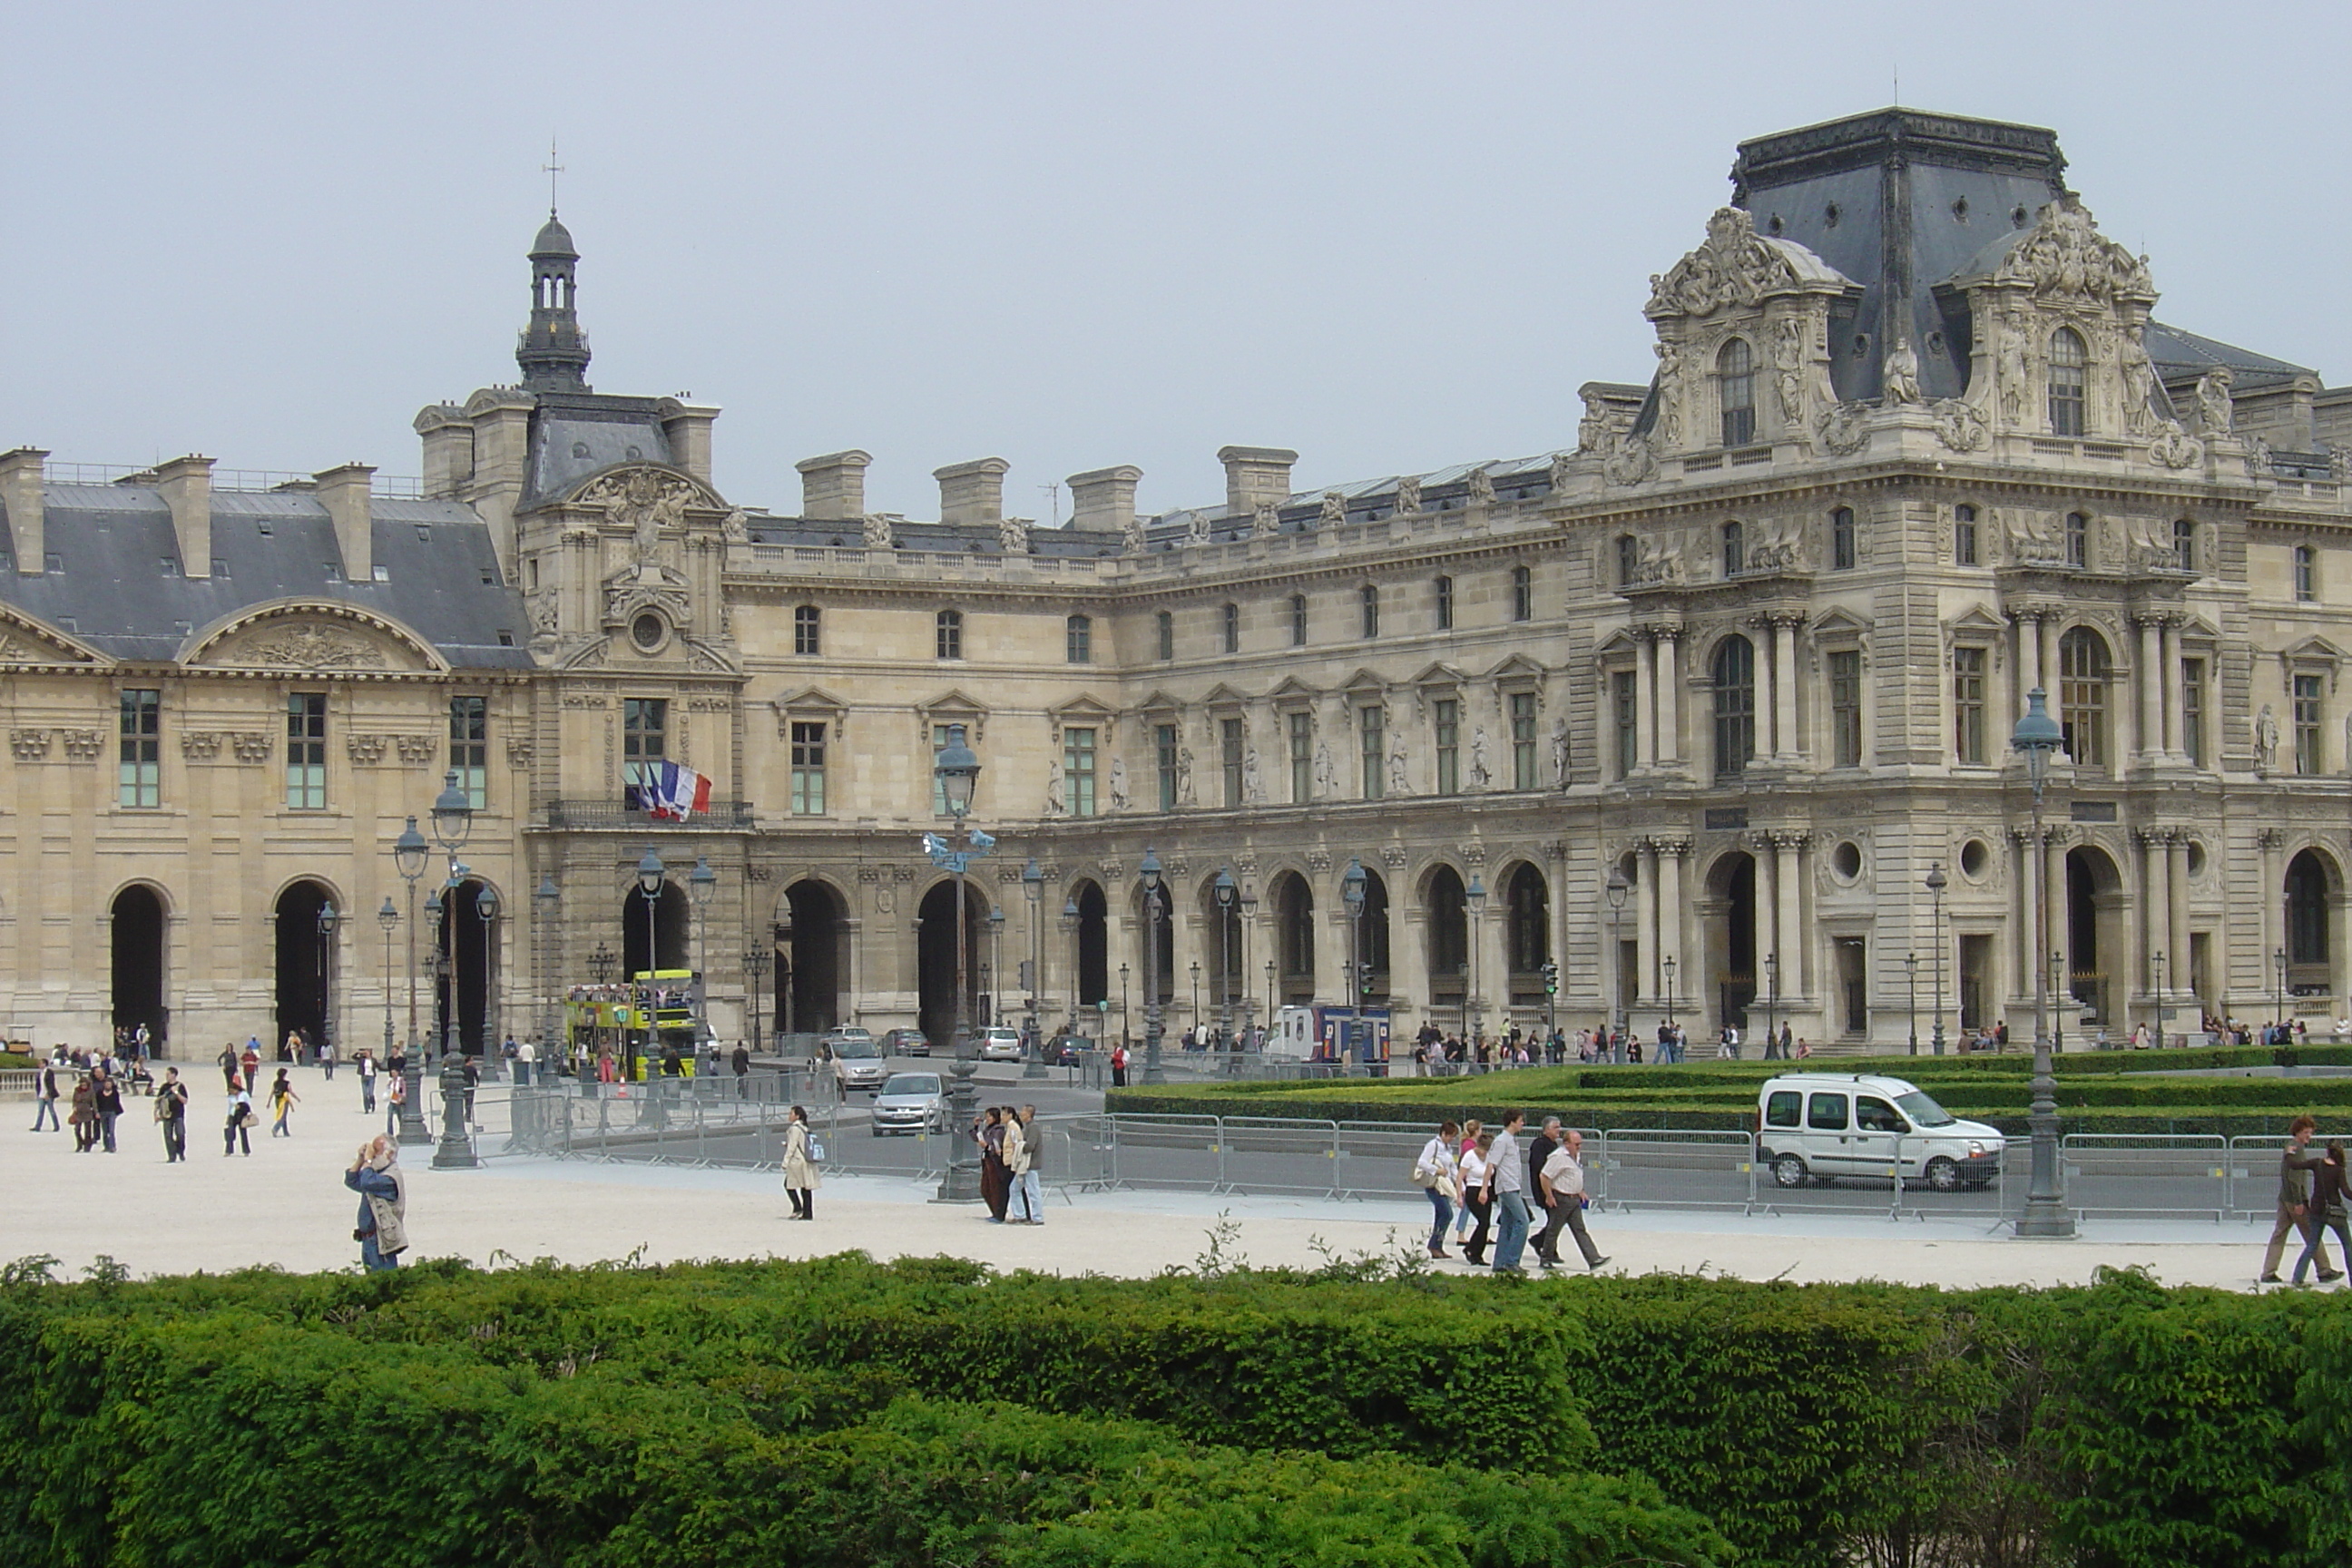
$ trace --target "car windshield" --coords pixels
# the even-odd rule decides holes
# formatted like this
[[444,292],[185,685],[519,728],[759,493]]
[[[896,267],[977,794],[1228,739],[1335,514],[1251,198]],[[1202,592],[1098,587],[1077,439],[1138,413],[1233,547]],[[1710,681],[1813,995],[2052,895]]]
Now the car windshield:
[[1897,1097],[1895,1101],[1895,1105],[1906,1113],[1916,1126],[1931,1128],[1951,1125],[1957,1120],[1924,1091],[1915,1091]]
[[940,1080],[937,1074],[901,1074],[893,1075],[886,1083],[881,1092],[884,1097],[898,1096],[935,1096],[941,1092]]
[[844,1039],[834,1042],[833,1052],[838,1058],[872,1058],[880,1054],[874,1043],[869,1039]]

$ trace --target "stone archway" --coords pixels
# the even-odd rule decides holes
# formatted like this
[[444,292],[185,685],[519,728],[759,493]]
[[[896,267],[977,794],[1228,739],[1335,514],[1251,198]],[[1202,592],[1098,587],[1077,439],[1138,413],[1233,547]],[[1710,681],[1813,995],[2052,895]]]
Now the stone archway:
[[[957,1014],[955,879],[946,877],[934,884],[919,902],[918,916],[919,1025],[938,1053],[951,1051]],[[990,905],[979,886],[967,879],[965,887],[963,1016],[969,1027],[977,1028],[988,1022],[981,1014],[981,969]]]
[[112,901],[110,922],[112,1026],[133,1033],[142,1026],[149,1031],[151,1050],[161,1055],[169,1034],[165,963],[168,916],[161,895],[149,885],[134,883],[122,889]]
[[330,942],[319,931],[319,912],[331,899],[330,889],[319,880],[304,879],[294,882],[281,892],[275,906],[276,967],[274,1033],[265,1055],[282,1050],[288,1033],[299,1031],[307,1042],[322,1039],[328,1017]]
[[815,879],[804,879],[785,888],[779,910],[789,927],[775,938],[778,958],[776,968],[779,1000],[776,1026],[779,1032],[821,1033],[840,1026],[845,1018],[843,977],[850,972],[850,932],[843,900],[832,887]]

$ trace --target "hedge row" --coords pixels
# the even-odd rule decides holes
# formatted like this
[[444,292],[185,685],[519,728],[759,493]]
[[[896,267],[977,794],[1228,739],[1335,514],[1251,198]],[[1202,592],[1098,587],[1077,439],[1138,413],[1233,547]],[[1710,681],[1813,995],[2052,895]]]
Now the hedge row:
[[[2352,1323],[2326,1299],[2162,1289],[2131,1274],[2054,1292],[1765,1285],[1687,1278],[1464,1280],[1357,1261],[1308,1276],[1221,1269],[1146,1282],[989,1276],[952,1260],[878,1265],[845,1259],[614,1271],[426,1266],[389,1276],[241,1277],[0,1289],[0,1561],[70,1564],[1481,1564],[1646,1563],[1816,1568],[1864,1561],[2315,1568],[2352,1550]],[[1303,1355],[1267,1341],[1321,1341]]]

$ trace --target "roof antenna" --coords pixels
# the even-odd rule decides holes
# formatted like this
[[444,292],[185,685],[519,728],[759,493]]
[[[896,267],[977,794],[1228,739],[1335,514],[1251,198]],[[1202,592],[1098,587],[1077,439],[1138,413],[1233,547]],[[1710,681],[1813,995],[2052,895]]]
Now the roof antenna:
[[1038,487],[1048,494],[1050,526],[1059,528],[1058,499],[1060,488],[1059,484],[1047,484]]
[[1893,80],[1894,106],[1899,108],[1901,98],[1899,81],[1899,61],[1895,64],[1893,70]]
[[550,174],[551,218],[557,213],[557,179],[561,173],[564,172],[563,167],[557,160],[557,147],[555,139],[551,134],[549,162],[541,171]]

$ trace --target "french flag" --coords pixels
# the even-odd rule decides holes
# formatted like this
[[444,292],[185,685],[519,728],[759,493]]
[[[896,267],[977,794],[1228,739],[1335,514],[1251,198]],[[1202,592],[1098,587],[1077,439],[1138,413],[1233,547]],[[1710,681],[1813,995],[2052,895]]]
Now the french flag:
[[663,762],[652,790],[648,809],[656,818],[683,822],[696,812],[708,813],[711,795],[711,780],[694,770],[671,761]]

